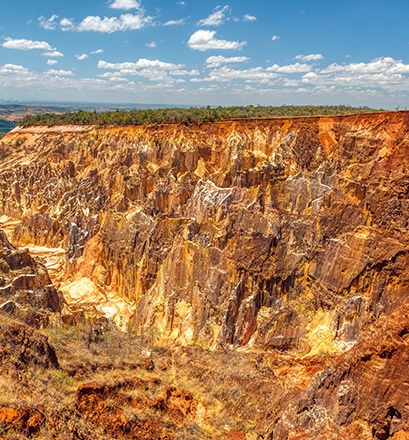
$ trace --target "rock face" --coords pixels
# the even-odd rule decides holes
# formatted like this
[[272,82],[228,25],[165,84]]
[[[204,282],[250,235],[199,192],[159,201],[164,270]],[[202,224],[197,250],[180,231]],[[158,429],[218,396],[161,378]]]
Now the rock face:
[[49,317],[53,312],[61,312],[63,305],[63,299],[51,282],[46,268],[40,263],[33,259],[27,249],[18,249],[11,245],[2,229],[0,229],[0,311],[4,312],[12,316],[18,317],[34,327],[38,328],[47,325]]
[[[66,275],[60,287],[68,302],[80,295],[88,306],[95,306],[103,298],[111,300],[102,309],[108,316],[115,307],[117,323],[131,318],[133,331],[146,339],[198,344],[208,348],[245,346],[265,350],[278,350],[294,356],[336,357],[326,369],[301,390],[294,391],[292,401],[276,411],[266,438],[400,438],[409,430],[405,399],[406,337],[409,320],[405,310],[409,296],[408,212],[409,204],[409,113],[403,112],[362,115],[265,120],[242,120],[201,124],[105,128],[83,127],[40,127],[15,130],[0,141],[5,156],[0,165],[0,221],[5,226],[15,224],[12,235],[13,245],[35,245],[66,249]],[[0,234],[4,249],[0,259],[4,291],[23,286],[28,291],[35,290],[34,278],[26,274],[16,277],[14,265],[29,257],[14,251]],[[120,298],[127,306],[111,305]]]
[[382,314],[390,314],[406,296],[408,235],[407,231],[408,181],[406,167],[409,146],[407,131],[409,116],[406,112],[354,116],[221,122],[213,124],[115,128],[41,128],[18,130],[2,139],[2,144],[8,155],[1,165],[1,189],[0,212],[5,218],[21,220],[14,230],[13,240],[18,245],[34,244],[66,248],[69,280],[88,278],[102,292],[112,292],[136,305],[133,321],[137,331],[186,342],[197,341],[208,348],[221,343],[236,346],[252,343],[257,346],[303,353],[336,353],[352,346],[366,326]]
[[314,439],[318,438],[375,439],[383,440],[391,438],[409,438],[408,388],[407,375],[409,364],[409,330],[408,301],[387,317],[383,316],[368,328],[361,340],[349,351],[333,362],[322,372],[316,375],[306,390],[298,395],[273,426],[267,439]]

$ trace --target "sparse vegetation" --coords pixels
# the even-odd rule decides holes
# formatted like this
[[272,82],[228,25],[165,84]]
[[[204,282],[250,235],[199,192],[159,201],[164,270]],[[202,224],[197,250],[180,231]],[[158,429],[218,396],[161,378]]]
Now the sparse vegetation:
[[112,125],[136,125],[178,123],[200,123],[231,119],[265,118],[325,115],[340,115],[358,113],[367,113],[377,111],[368,107],[354,107],[341,105],[337,106],[259,106],[248,105],[250,106],[214,107],[168,108],[136,110],[121,110],[100,112],[80,110],[74,112],[58,114],[52,113],[29,115],[23,118],[19,125],[24,127],[38,125],[52,126],[57,125],[95,125],[99,126]]
[[[0,434],[7,440],[19,438],[22,433],[33,439],[51,439],[56,437],[67,439],[102,440],[115,438],[174,439],[196,440],[203,439],[225,439],[229,429],[246,433],[248,439],[256,438],[263,423],[261,416],[274,401],[271,397],[279,384],[269,365],[269,355],[234,351],[223,351],[209,352],[196,347],[143,346],[141,340],[113,328],[105,330],[101,338],[89,344],[89,326],[84,325],[75,327],[65,326],[46,328],[43,332],[57,352],[60,368],[46,368],[39,366],[28,366],[25,370],[5,372],[0,381],[0,409],[9,408],[24,412],[28,407],[39,420],[33,432],[15,431],[12,426],[1,425],[0,415]],[[146,429],[146,436],[134,437],[119,433],[126,425],[135,436],[139,429]],[[80,395],[81,387],[85,387],[83,404]],[[95,390],[95,399],[87,400],[89,395]]]

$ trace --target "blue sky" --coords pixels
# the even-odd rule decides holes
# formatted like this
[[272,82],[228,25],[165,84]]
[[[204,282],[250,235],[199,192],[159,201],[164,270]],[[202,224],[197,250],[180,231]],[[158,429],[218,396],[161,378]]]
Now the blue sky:
[[0,0],[0,100],[24,100],[203,105],[230,105],[335,104],[364,105],[387,108],[405,108],[409,102],[409,0],[403,0],[252,0],[235,0],[223,2],[211,0]]

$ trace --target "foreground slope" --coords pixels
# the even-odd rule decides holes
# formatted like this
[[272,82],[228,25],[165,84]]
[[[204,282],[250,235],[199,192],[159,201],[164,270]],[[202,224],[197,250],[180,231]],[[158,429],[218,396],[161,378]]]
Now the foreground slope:
[[[265,434],[271,438],[290,438],[304,432],[305,438],[315,438],[321,432],[353,438],[389,438],[406,428],[407,414],[395,401],[397,391],[405,382],[404,377],[392,373],[404,359],[393,354],[385,364],[370,334],[387,332],[388,318],[405,326],[409,276],[407,215],[409,187],[408,168],[409,137],[407,112],[361,115],[265,120],[241,120],[199,124],[98,128],[89,126],[35,127],[15,130],[0,141],[0,216],[15,245],[35,245],[66,249],[66,269],[58,284],[67,302],[76,302],[78,308],[93,308],[125,327],[129,318],[133,332],[153,342],[187,344],[194,343],[206,348],[246,347],[255,350],[277,350],[298,359],[320,359],[341,356],[320,376],[316,376],[307,391],[270,416]],[[361,397],[346,398],[347,411],[331,400],[335,394],[349,396],[344,380],[361,396],[371,387],[365,384],[363,362],[368,351],[378,377],[387,376],[386,405],[374,408]],[[405,332],[397,331],[395,352],[406,351]],[[311,415],[319,406],[332,413],[320,417]],[[317,388],[330,388],[328,396]],[[356,364],[355,374],[348,366]],[[347,426],[341,433],[336,426]]]

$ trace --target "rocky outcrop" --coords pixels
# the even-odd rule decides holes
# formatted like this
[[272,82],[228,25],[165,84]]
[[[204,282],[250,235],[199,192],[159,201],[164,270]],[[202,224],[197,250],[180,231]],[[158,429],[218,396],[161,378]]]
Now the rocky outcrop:
[[[84,384],[78,390],[76,396],[76,407],[83,415],[93,423],[102,427],[105,433],[115,438],[122,439],[168,440],[176,438],[171,430],[163,428],[155,416],[141,420],[135,415],[140,411],[146,415],[150,410],[154,413],[165,412],[173,423],[181,423],[194,412],[195,406],[192,395],[188,392],[171,387],[166,387],[165,396],[161,396],[156,399],[150,399],[141,395],[127,395],[130,391],[134,392],[140,388],[147,390],[159,380],[154,380],[150,382],[139,379],[135,379],[110,385]],[[125,408],[130,412],[130,408],[135,413],[132,418],[126,417]],[[116,401],[115,409],[109,406],[108,401]]]
[[272,427],[267,438],[272,439],[328,439],[332,438],[355,439],[375,439],[382,440],[408,437],[409,429],[409,419],[407,399],[408,393],[407,371],[409,360],[408,334],[409,330],[408,301],[387,317],[383,316],[369,327],[358,343],[349,351],[334,361],[322,372],[316,375],[307,389],[296,397]]
[[3,373],[6,371],[22,370],[34,366],[38,366],[44,368],[58,368],[58,360],[54,348],[48,342],[47,337],[37,332],[30,327],[21,323],[12,321],[10,322],[4,322],[0,323],[0,364]]
[[18,249],[11,245],[2,229],[0,229],[0,311],[14,317],[18,317],[27,323],[37,328],[47,325],[51,314],[57,312],[61,312],[63,305],[63,299],[52,283],[45,267],[39,261],[34,260],[27,249]]
[[34,435],[38,434],[45,424],[45,417],[39,410],[26,406],[2,406],[0,409],[0,433],[8,433],[10,430],[12,434],[19,433],[26,435],[30,438]]
[[383,314],[390,314],[406,297],[408,233],[406,216],[408,183],[406,170],[409,113],[397,112],[354,116],[218,122],[198,125],[161,125],[149,127],[58,129],[20,129],[5,137],[1,144],[10,153],[1,166],[1,215],[22,221],[15,228],[13,238],[16,244],[35,244],[66,248],[68,281],[90,279],[96,291],[120,296],[136,307],[133,320],[136,331],[188,343],[196,340],[208,347],[226,344],[237,346],[248,344],[301,353],[337,353],[353,346],[367,325]]

